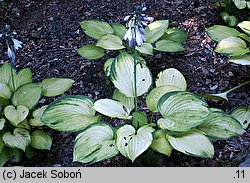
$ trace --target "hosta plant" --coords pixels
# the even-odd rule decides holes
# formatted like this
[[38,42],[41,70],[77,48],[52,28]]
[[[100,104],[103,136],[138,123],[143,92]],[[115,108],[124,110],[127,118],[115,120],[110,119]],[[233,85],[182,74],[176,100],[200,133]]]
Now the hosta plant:
[[[173,149],[192,156],[207,158],[212,158],[214,155],[214,148],[211,139],[228,139],[234,136],[243,134],[244,130],[241,124],[231,115],[226,113],[219,109],[210,108],[206,102],[193,93],[186,91],[187,85],[185,78],[178,70],[171,68],[165,70],[159,73],[154,84],[156,87],[149,92],[146,99],[146,104],[152,115],[157,113],[159,117],[150,119],[144,111],[135,111],[133,73],[133,56],[122,51],[115,59],[111,66],[110,72],[111,80],[117,88],[114,92],[112,99],[102,99],[95,101],[85,96],[68,96],[60,99],[49,105],[43,114],[42,119],[43,123],[54,129],[61,131],[80,131],[75,141],[73,156],[74,161],[86,163],[93,163],[107,159],[115,156],[119,153],[133,161],[144,152],[150,148],[169,157]],[[144,95],[149,90],[153,80],[149,70],[144,64],[137,66],[137,81],[138,96]],[[107,123],[102,121],[101,115],[96,115],[96,112],[111,118],[119,118],[121,123],[114,127]]]
[[52,140],[49,134],[43,131],[41,127],[43,124],[40,119],[44,111],[48,105],[36,107],[42,97],[48,97],[60,95],[70,88],[74,81],[70,79],[58,78],[53,78],[45,79],[39,83],[32,83],[32,73],[30,69],[21,69],[18,73],[10,64],[6,63],[0,66],[0,166],[3,166],[11,157],[15,156],[16,161],[19,161],[23,151],[29,158],[31,155],[32,149],[38,149],[49,150],[52,144]]

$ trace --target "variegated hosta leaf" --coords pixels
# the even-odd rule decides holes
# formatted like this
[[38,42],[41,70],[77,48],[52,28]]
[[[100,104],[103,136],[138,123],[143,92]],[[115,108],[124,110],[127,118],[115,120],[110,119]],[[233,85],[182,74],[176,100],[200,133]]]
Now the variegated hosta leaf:
[[244,65],[250,65],[250,54],[246,54],[246,55],[234,57],[230,57],[229,61],[233,63]]
[[30,132],[24,129],[19,128],[15,128],[13,134],[13,135],[9,132],[4,133],[2,138],[4,142],[8,147],[20,149],[24,151],[25,151],[26,147],[31,143],[31,138],[29,133]]
[[184,76],[176,69],[172,68],[168,68],[170,69],[166,69],[158,74],[157,76],[156,83],[156,87],[168,85],[173,86],[175,86],[179,88],[183,91],[185,91],[187,88],[187,83]]
[[[11,77],[13,71],[13,74],[16,74],[16,72],[14,68],[13,69],[11,65],[6,62],[5,63],[5,64],[0,67],[0,83],[6,84],[7,85]],[[12,72],[11,70],[12,69]]]
[[74,82],[74,80],[65,78],[51,78],[47,79],[44,79],[41,84],[42,84],[42,95],[45,96],[49,97],[54,96],[60,95],[67,91],[72,85]]
[[9,99],[11,96],[11,91],[9,87],[7,87],[9,86],[3,83],[0,83],[0,98]]
[[218,112],[212,112],[208,117],[198,128],[199,130],[203,131],[206,135],[216,139],[228,139],[234,136],[238,135],[242,135],[244,132],[244,130],[238,121],[236,120],[230,115],[224,113]]
[[134,98],[132,97],[128,97],[121,93],[121,91],[120,93],[118,89],[115,89],[113,93],[112,99],[113,98],[115,100],[116,100],[123,104],[123,105],[127,107],[127,109],[131,112],[134,108],[135,107],[134,104]]
[[140,155],[149,148],[153,140],[152,132],[154,132],[154,130],[152,127],[148,126],[144,126],[138,129],[136,133],[136,131],[134,127],[130,125],[125,125],[123,126],[117,130],[117,147],[121,154],[126,157],[133,161]]
[[158,20],[160,21],[155,21],[147,26],[145,30],[145,34],[144,36],[147,42],[149,43],[153,43],[159,39],[159,38],[163,36],[169,25],[169,21],[167,20]]
[[175,132],[181,132],[188,131],[191,129],[196,127],[202,123],[207,117],[210,112],[208,108],[207,107],[207,103],[203,101],[195,95],[191,93],[187,92],[169,92],[161,97],[158,103],[158,109],[161,114],[162,114],[163,118],[159,119],[157,123],[159,127],[163,129],[164,130],[169,130]]
[[116,100],[106,99],[100,99],[95,102],[93,108],[94,109],[98,112],[106,116],[108,116],[112,118],[129,119],[131,119],[130,113],[129,109],[120,102],[114,101]]
[[146,103],[148,108],[153,112],[158,112],[157,105],[160,98],[165,94],[169,92],[178,91],[182,91],[182,89],[178,87],[174,86],[170,86],[166,85],[164,86],[160,86],[153,89],[149,94],[146,99]]
[[6,107],[5,106],[4,113],[5,117],[15,126],[16,126],[21,122],[24,120],[25,120],[29,113],[29,109],[25,106],[21,105],[17,107],[15,107],[11,105],[10,105]]
[[0,131],[3,129],[6,122],[7,121],[3,118],[0,118]]
[[226,38],[232,37],[236,37],[241,34],[239,31],[233,28],[232,28],[225,26],[220,25],[217,25],[210,27],[206,29],[207,34],[208,32],[209,37],[211,37],[214,41],[219,42]]
[[250,35],[250,21],[244,21],[240,23],[237,25],[246,33]]
[[244,106],[246,107],[241,106],[243,107],[239,107],[234,110],[231,114],[232,116],[240,122],[244,129],[247,129],[250,123],[250,106]]
[[233,0],[236,7],[240,9],[243,9],[247,7],[247,1],[245,0]]
[[51,128],[56,130],[63,131],[79,131],[84,129],[91,124],[98,121],[99,117],[95,115],[95,110],[91,108],[93,107],[93,100],[87,97],[83,96],[78,95],[80,96],[70,96],[62,98],[50,104],[44,112],[42,117],[41,119],[43,123],[44,123]]
[[[30,69],[26,68],[27,69],[22,69],[18,74],[14,73],[13,76],[14,76],[13,78],[11,77],[8,83],[9,87],[10,88],[12,92],[16,91],[18,88],[26,84],[31,83],[32,83],[32,73]],[[13,82],[14,79],[14,84]]]
[[[135,96],[134,85],[134,58],[129,54],[125,52],[122,52],[113,62],[111,68],[111,74],[110,72],[111,81],[114,83],[115,87],[119,89],[119,91],[128,97],[133,97]],[[137,96],[140,96],[147,92],[150,87],[152,83],[152,77],[150,71],[146,65],[144,64],[139,64],[136,66]]]
[[30,146],[36,149],[49,150],[50,150],[52,144],[52,140],[50,136],[45,132],[41,130],[35,130],[37,131],[33,131],[31,135],[31,142]]
[[163,154],[167,155],[169,158],[170,154],[171,156],[172,148],[170,144],[166,138],[166,132],[165,132],[162,130],[157,130],[156,133],[156,138],[152,143],[150,147],[156,151]]
[[24,120],[17,125],[17,128],[22,128],[30,131],[32,129],[30,127],[27,119]]
[[110,58],[107,60],[106,61],[104,64],[104,71],[106,76],[109,77],[110,76],[110,72],[111,66],[115,58]]
[[96,46],[109,50],[119,50],[125,48],[122,43],[122,41],[118,36],[112,35],[106,35],[102,37],[98,40],[98,41],[96,45]]
[[207,158],[213,158],[214,154],[214,147],[213,145],[207,137],[197,130],[193,130],[195,131],[191,131],[187,132],[184,134],[172,136],[171,135],[167,135],[167,138],[173,148],[185,154],[198,157]]
[[113,30],[111,26],[106,22],[95,20],[84,20],[86,21],[82,21],[80,24],[84,31],[87,35],[96,39],[98,39],[102,37],[104,35],[109,34],[113,34],[114,31]]
[[73,157],[74,161],[76,161],[84,163],[93,163],[107,159],[116,156],[119,152],[116,147],[115,136],[114,129],[109,125],[105,123],[96,123],[92,125],[91,125],[76,137],[76,141],[74,147]]
[[36,127],[39,126],[43,126],[44,124],[41,120],[41,118],[45,110],[47,109],[48,105],[44,105],[46,106],[41,106],[43,107],[36,109],[37,110],[33,111],[32,116],[34,118],[30,118],[29,122],[30,126]]
[[250,53],[250,51],[248,47],[247,49],[247,44],[242,39],[234,37],[224,38],[221,42],[220,41],[216,47],[215,51],[218,53],[219,53],[232,56],[241,56],[247,53]]
[[38,84],[30,83],[32,84],[26,84],[22,86],[13,94],[12,101],[15,106],[23,105],[31,109],[37,104],[41,96],[42,91],[42,87]]

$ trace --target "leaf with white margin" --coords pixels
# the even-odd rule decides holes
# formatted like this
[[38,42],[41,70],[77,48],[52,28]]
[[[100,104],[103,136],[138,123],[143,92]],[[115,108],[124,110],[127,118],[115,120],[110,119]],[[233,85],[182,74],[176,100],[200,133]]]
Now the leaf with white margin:
[[250,55],[248,54],[246,55],[241,56],[231,57],[230,56],[229,61],[236,64],[246,65],[250,65]]
[[[31,83],[32,83],[32,73],[30,69],[26,68],[27,69],[22,69],[18,74],[14,73],[13,76],[14,76],[12,80],[12,76],[8,83],[9,87],[10,88],[12,92],[16,91],[18,88],[26,84]],[[14,79],[14,84],[13,82]]]
[[112,35],[106,35],[102,37],[98,40],[98,41],[96,45],[96,46],[109,50],[122,50],[120,49],[126,48],[122,45],[122,41],[118,36]]
[[110,72],[111,66],[115,58],[109,58],[109,59],[105,61],[104,66],[104,71],[106,76],[109,77],[110,76]]
[[17,125],[17,128],[22,128],[30,131],[32,129],[30,127],[27,119],[24,120]]
[[24,120],[25,120],[29,113],[29,109],[26,106],[20,105],[17,107],[10,105],[6,107],[5,106],[4,113],[5,117],[15,126],[16,126],[21,122]]
[[146,103],[148,108],[153,112],[158,112],[157,105],[160,98],[165,94],[169,92],[178,91],[182,91],[182,89],[179,89],[181,88],[174,86],[170,86],[166,85],[164,86],[160,86],[153,89],[149,94],[146,99]]
[[233,0],[235,4],[235,6],[239,9],[243,9],[247,7],[247,1],[245,0]]
[[50,149],[52,145],[52,140],[50,136],[45,132],[41,130],[36,130],[32,132],[31,137],[31,142],[30,146],[36,149],[49,150],[50,150]]
[[97,162],[116,156],[119,152],[116,147],[115,135],[113,127],[108,124],[104,123],[94,123],[88,127],[81,133],[76,137],[73,154],[73,161],[76,161],[84,163],[89,163],[91,164]]
[[231,28],[226,26],[218,25],[214,25],[214,26],[207,28],[206,31],[208,33],[209,37],[211,37],[214,41],[219,42],[226,38],[231,37],[236,37],[240,35],[241,33],[237,30],[235,28]]
[[240,122],[244,129],[247,129],[250,123],[250,106],[242,106],[237,108],[230,114]]
[[9,133],[11,132],[6,132],[4,133],[2,138],[4,142],[8,147],[20,149],[24,151],[25,151],[26,147],[31,143],[31,139],[29,131],[26,130],[21,128],[15,128],[13,134]]
[[9,99],[11,96],[11,91],[9,87],[7,87],[9,86],[3,83],[0,83],[0,98]]
[[[7,84],[8,84],[9,81],[11,77],[13,71],[13,74],[16,74],[16,70],[14,68],[13,69],[11,65],[6,62],[5,61],[4,66],[3,64],[0,68],[0,83]],[[11,70],[12,68],[12,72]]]
[[3,129],[6,122],[7,121],[3,118],[0,118],[0,130],[2,130]]
[[50,97],[60,95],[67,91],[72,85],[75,81],[71,79],[65,78],[50,78],[48,79],[44,79],[41,84],[42,86],[42,95],[45,96]]
[[51,128],[56,130],[63,131],[79,131],[84,129],[91,124],[96,122],[99,120],[99,116],[95,116],[96,110],[92,109],[93,105],[93,100],[88,97],[77,95],[76,96],[72,96],[64,97],[50,104],[44,112],[41,121]]
[[159,21],[155,21],[147,26],[145,29],[145,33],[144,36],[147,42],[149,43],[153,43],[159,39],[159,38],[163,36],[169,25],[169,20],[157,20]]
[[38,103],[42,93],[42,88],[39,84],[29,83],[31,84],[26,84],[22,86],[16,91],[15,92],[12,97],[12,101],[15,106],[23,105],[31,109]]
[[197,157],[206,158],[213,158],[214,154],[214,147],[210,140],[207,137],[197,130],[192,130],[194,131],[190,131],[184,134],[172,136],[171,135],[167,135],[167,138],[173,148],[185,154]]
[[80,24],[82,28],[87,35],[96,39],[98,39],[107,34],[113,34],[114,31],[110,25],[106,22],[95,20],[84,20],[86,21],[82,21]]
[[161,97],[158,103],[158,109],[161,114],[162,114],[163,118],[159,119],[157,123],[160,128],[164,130],[169,130],[173,132],[182,132],[189,131],[189,130],[198,126],[205,120],[210,113],[210,110],[206,107],[208,106],[206,102],[201,100],[201,99],[194,94],[189,92],[171,92],[167,93]]
[[121,91],[120,93],[118,89],[115,89],[113,93],[112,99],[116,100],[123,104],[123,105],[127,107],[127,109],[131,112],[134,108],[135,107],[134,104],[134,98],[132,97],[128,97],[121,93]]
[[246,33],[250,35],[250,21],[244,21],[240,23],[237,25]]
[[246,42],[239,38],[233,37],[228,37],[230,38],[226,38],[219,42],[216,47],[215,52],[222,54],[233,56],[241,56],[247,53],[250,53],[250,51],[247,47],[247,46]]
[[228,139],[234,136],[241,135],[245,132],[243,128],[239,122],[230,115],[220,112],[212,112],[208,117],[199,127],[198,125],[198,129],[204,132],[206,135],[215,139],[224,139],[222,140]]
[[179,88],[183,91],[185,91],[187,88],[187,83],[184,76],[178,70],[174,68],[169,68],[162,71],[157,75],[156,83],[156,87],[168,85],[173,86],[175,86]]
[[149,148],[153,140],[153,138],[152,134],[154,131],[153,127],[148,126],[144,126],[140,128],[136,131],[134,127],[130,125],[124,125],[117,130],[117,140],[116,145],[117,143],[117,148],[123,156],[127,157],[128,158],[133,162],[136,158]]
[[108,99],[100,99],[95,102],[93,108],[94,109],[98,112],[106,116],[113,118],[127,119],[131,119],[132,117],[131,115],[130,117],[130,112],[128,108],[121,103],[114,100]]
[[[135,97],[134,84],[134,58],[129,54],[125,52],[122,52],[113,62],[111,66],[111,70],[110,75],[111,80],[117,89],[122,93],[128,97]],[[146,65],[142,63],[136,66],[137,96],[141,96],[142,95],[148,91],[152,83],[152,77],[150,71]]]
[[39,126],[43,126],[44,124],[41,120],[41,118],[45,110],[47,109],[48,105],[44,105],[46,106],[41,106],[43,107],[36,109],[37,110],[33,111],[32,116],[34,118],[30,118],[29,121],[29,125],[35,127]]
[[162,154],[164,154],[168,156],[169,158],[170,156],[172,151],[172,147],[166,138],[166,132],[165,132],[162,130],[157,130],[156,133],[156,140],[155,138],[150,146],[152,149]]

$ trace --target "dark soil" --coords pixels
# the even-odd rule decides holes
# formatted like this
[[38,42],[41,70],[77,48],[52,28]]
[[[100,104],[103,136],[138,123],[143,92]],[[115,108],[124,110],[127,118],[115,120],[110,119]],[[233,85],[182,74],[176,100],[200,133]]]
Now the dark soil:
[[[113,86],[109,84],[105,78],[103,70],[104,59],[96,61],[88,61],[78,55],[76,50],[85,44],[92,42],[83,32],[80,27],[79,22],[88,19],[98,19],[110,22],[122,22],[128,8],[126,1],[116,0],[97,1],[89,0],[14,0],[4,7],[0,7],[0,24],[6,23],[12,25],[13,30],[18,31],[18,39],[25,43],[25,47],[18,52],[16,65],[18,69],[28,67],[34,72],[34,81],[40,81],[45,78],[52,77],[64,77],[71,78],[76,81],[72,88],[66,95],[73,94],[80,94],[89,96],[95,99],[106,98],[112,96]],[[171,27],[179,27],[189,32],[189,40],[185,43],[186,51],[179,53],[156,53],[154,57],[147,57],[148,64],[154,76],[161,71],[167,68],[173,67],[181,71],[188,81],[188,90],[197,93],[217,93],[222,92],[249,80],[249,67],[229,63],[226,58],[214,53],[215,43],[205,34],[205,28],[217,24],[224,24],[219,16],[220,10],[214,6],[214,2],[203,0],[147,0],[148,14],[156,19],[170,19]],[[168,158],[156,153],[149,151],[145,153],[133,164],[128,160],[120,155],[110,159],[90,166],[237,166],[250,152],[250,129],[244,135],[225,141],[218,141],[214,142],[216,152],[214,159],[205,159],[190,157],[176,151]],[[45,127],[44,129],[53,136],[53,145],[50,151],[37,151],[32,159],[23,158],[22,162],[14,165],[28,166],[88,166],[80,163],[72,163],[72,152],[74,141],[77,133],[58,132]],[[250,105],[250,93],[249,86],[245,86],[230,94],[229,101],[222,101],[208,100],[210,106],[221,108],[228,112],[241,105]],[[57,99],[57,98],[43,99],[41,103],[47,104]],[[105,121],[115,125],[116,121],[104,118]],[[0,60],[2,64],[6,58],[2,56]],[[145,108],[143,101],[139,107]],[[7,167],[13,165],[9,163]]]

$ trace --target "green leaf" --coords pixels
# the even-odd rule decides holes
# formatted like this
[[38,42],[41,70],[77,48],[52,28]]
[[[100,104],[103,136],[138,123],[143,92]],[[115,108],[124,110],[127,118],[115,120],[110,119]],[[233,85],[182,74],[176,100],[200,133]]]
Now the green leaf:
[[109,59],[105,61],[104,66],[104,71],[106,76],[109,77],[110,76],[110,72],[111,66],[115,58],[109,58]]
[[171,135],[167,135],[167,138],[173,148],[185,154],[198,157],[205,158],[213,158],[214,154],[214,149],[213,145],[207,137],[200,132],[196,130],[192,131],[190,131],[184,134],[172,136]]
[[245,0],[233,0],[235,5],[238,9],[242,9],[246,8],[247,5]]
[[232,28],[225,26],[220,25],[217,25],[210,27],[206,29],[207,34],[208,32],[209,37],[211,37],[214,41],[219,42],[226,38],[233,37],[237,37],[240,33],[239,31],[233,28]]
[[92,163],[90,164],[97,162],[116,156],[119,152],[116,147],[115,135],[114,130],[111,126],[105,123],[96,123],[91,125],[76,137],[76,141],[74,147],[73,157],[73,161],[76,161],[84,163]]
[[70,96],[62,98],[50,104],[44,112],[41,121],[51,128],[56,130],[63,131],[80,131],[84,129],[91,124],[97,121],[100,118],[95,116],[95,110],[91,108],[93,107],[93,102],[90,98],[83,96],[77,95],[79,96]]
[[22,154],[20,150],[16,149],[9,148],[5,146],[1,153],[0,154],[0,167],[2,167],[10,158],[14,157],[15,159],[13,161],[17,162],[21,161],[21,158]]
[[50,78],[48,79],[44,79],[42,82],[42,95],[45,96],[49,97],[54,96],[60,95],[67,91],[72,85],[74,82],[74,80],[65,78]]
[[183,30],[179,29],[167,29],[164,35],[164,36],[161,37],[161,39],[169,40],[179,43],[183,44],[186,40],[188,38],[188,34]]
[[246,55],[234,57],[230,57],[229,61],[233,63],[244,65],[250,65],[250,55],[248,54]]
[[137,124],[136,125],[136,126],[140,126],[140,127],[148,124],[148,121],[147,116],[145,112],[135,112],[131,115],[133,116],[133,123]]
[[4,142],[8,147],[20,149],[24,151],[25,151],[26,147],[31,143],[31,138],[29,133],[30,132],[26,130],[21,128],[15,128],[13,134],[13,135],[9,132],[4,133],[2,138]]
[[0,131],[3,129],[6,122],[7,121],[3,118],[0,118]]
[[207,103],[203,101],[195,95],[191,93],[187,92],[169,92],[161,97],[158,103],[158,109],[161,114],[162,114],[163,118],[159,119],[157,123],[160,128],[164,130],[169,130],[173,132],[182,132],[189,131],[189,130],[198,126],[206,119],[210,112],[208,108],[207,107]]
[[[8,83],[9,87],[10,88],[12,92],[16,91],[18,88],[26,84],[31,83],[32,83],[32,74],[31,70],[26,68],[27,69],[22,69],[17,75],[15,72],[13,76],[13,80],[12,77],[11,77]],[[13,81],[14,79],[14,83],[13,85]]]
[[0,98],[6,99],[10,99],[11,95],[11,91],[9,87],[7,87],[9,86],[3,83],[0,83]]
[[127,109],[131,112],[134,108],[135,107],[134,104],[134,98],[132,97],[128,97],[121,93],[121,91],[120,93],[118,89],[115,89],[113,93],[112,99],[116,100],[122,104],[127,107]]
[[156,133],[156,138],[152,143],[150,146],[152,149],[162,154],[164,154],[168,156],[169,157],[170,157],[172,150],[172,148],[170,144],[166,138],[166,132],[165,132],[162,130],[157,130]]
[[89,44],[91,45],[86,45],[82,47],[77,50],[78,54],[85,58],[89,60],[93,60],[101,58],[106,54],[104,54],[105,50],[104,49],[93,44]]
[[140,128],[139,128],[137,132],[136,131],[134,127],[130,125],[125,125],[123,126],[117,130],[117,148],[123,156],[127,157],[128,158],[133,162],[136,158],[149,148],[153,140],[152,132],[154,132],[154,130],[152,127],[148,126],[144,126]]
[[97,39],[101,38],[104,35],[109,34],[113,34],[114,31],[113,30],[111,26],[106,22],[95,20],[84,20],[86,21],[82,21],[80,24],[85,33],[86,34],[91,37]]
[[30,126],[34,127],[43,126],[44,124],[41,120],[41,118],[45,110],[47,109],[48,105],[44,105],[46,106],[41,106],[43,107],[36,109],[37,110],[33,111],[32,116],[34,118],[30,118],[29,123]]
[[16,72],[14,68],[12,68],[12,66],[6,62],[5,61],[4,66],[3,64],[0,68],[0,83],[7,84],[8,84],[9,81],[11,77],[11,68],[14,75]]
[[181,88],[174,86],[166,85],[164,86],[160,86],[153,89],[149,94],[146,99],[146,103],[148,108],[153,112],[158,112],[157,105],[160,98],[165,94],[169,92],[178,91],[182,91],[182,89],[179,89]]
[[236,108],[231,114],[234,118],[238,120],[245,130],[246,129],[247,129],[250,123],[250,106],[243,106]]
[[29,113],[29,109],[26,106],[20,105],[16,107],[11,105],[10,105],[6,107],[5,106],[4,113],[5,117],[15,126],[16,126],[21,122],[24,120],[25,120]]
[[22,128],[30,131],[31,130],[27,119],[24,120],[17,125],[17,128]]
[[42,88],[39,84],[35,84],[31,83],[32,84],[26,84],[22,86],[13,94],[12,101],[15,106],[23,105],[31,109],[37,104],[41,96],[42,92]]
[[52,145],[52,140],[50,136],[45,132],[41,130],[35,130],[37,131],[33,131],[31,135],[31,142],[30,146],[36,149],[49,150],[50,150],[50,149]]
[[163,86],[167,86],[165,85],[171,86],[175,86],[179,88],[184,91],[187,89],[187,83],[184,76],[178,70],[173,68],[168,68],[170,69],[166,69],[158,74],[157,76],[156,83],[156,87]]
[[243,128],[242,127],[238,121],[234,119],[231,115],[228,115],[224,113],[218,112],[212,112],[208,117],[198,128],[199,130],[203,131],[206,135],[216,139],[228,139],[234,136],[238,135],[242,135],[244,132]]
[[[2,139],[2,136],[4,135],[0,134],[0,156],[2,151],[3,150],[5,145]],[[1,120],[0,118],[0,124],[1,122],[2,118]]]
[[237,25],[246,33],[250,35],[250,21],[244,21],[240,23]]
[[160,21],[155,21],[147,26],[145,30],[145,34],[144,36],[147,42],[149,43],[153,43],[163,36],[169,25],[169,21],[167,20],[158,20]]
[[169,40],[161,40],[157,42],[156,43],[156,47],[154,49],[159,51],[166,52],[175,52],[184,51],[185,49],[181,43],[176,42]]
[[244,40],[248,42],[250,42],[250,37],[243,33],[242,32],[239,36],[238,34],[238,37],[243,39]]
[[122,24],[116,23],[111,23],[111,25],[114,31],[114,35],[117,36],[122,39],[124,36],[127,30]]
[[[125,52],[122,52],[112,63],[110,76],[111,80],[117,89],[122,93],[128,97],[133,97],[135,96],[134,85],[134,58],[129,54]],[[148,91],[152,83],[152,77],[150,71],[146,65],[142,63],[141,64],[137,64],[136,68],[136,72],[137,96],[141,96],[142,95]]]
[[225,39],[224,38],[221,42],[220,41],[216,47],[215,51],[218,53],[233,56],[241,56],[247,53],[250,53],[250,50],[248,49],[246,44],[242,39],[234,37],[230,37]]
[[229,16],[228,23],[229,26],[232,27],[237,25],[238,23],[238,19],[234,16]]
[[136,47],[136,51],[137,49],[140,53],[148,55],[153,55],[153,48],[152,44],[148,43],[142,43],[144,44],[139,47]]
[[95,102],[93,108],[94,109],[98,112],[106,116],[108,116],[112,118],[129,119],[131,119],[130,112],[128,108],[121,103],[114,100],[108,99],[100,99]]
[[106,35],[102,37],[98,40],[98,41],[96,45],[97,46],[98,46],[105,49],[110,50],[120,50],[124,48],[125,48],[122,44],[122,40],[118,37],[114,35]]

